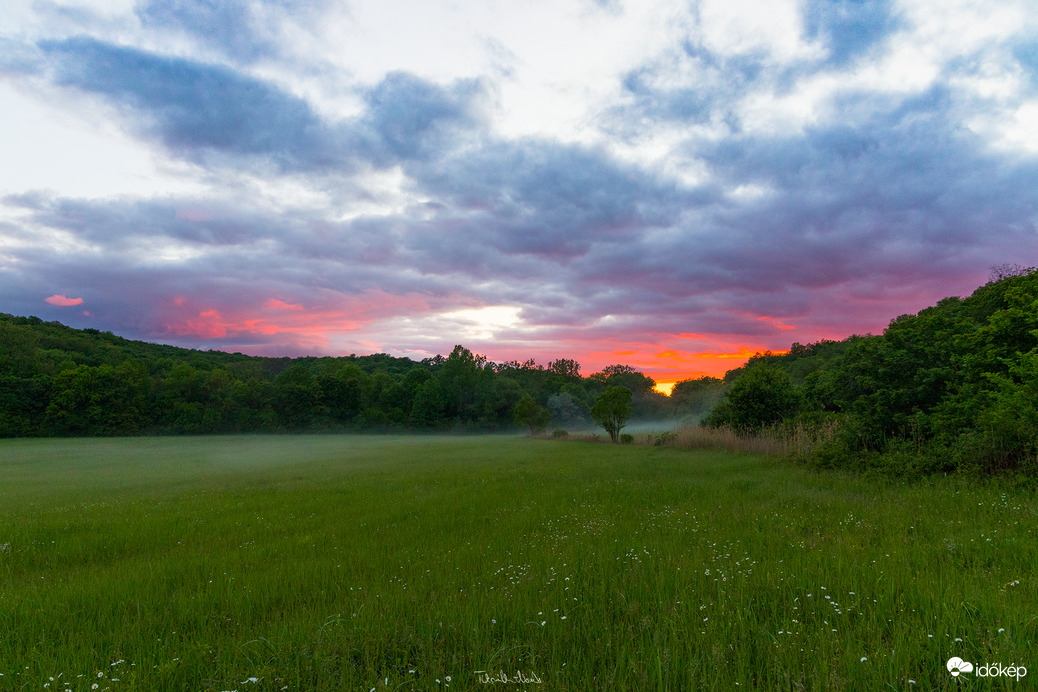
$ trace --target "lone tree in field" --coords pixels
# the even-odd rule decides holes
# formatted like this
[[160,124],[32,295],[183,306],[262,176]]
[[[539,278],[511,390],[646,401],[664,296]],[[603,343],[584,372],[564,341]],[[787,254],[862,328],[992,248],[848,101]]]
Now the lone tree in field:
[[550,412],[545,408],[537,404],[532,397],[527,394],[522,397],[517,403],[514,408],[514,420],[519,424],[529,426],[531,435],[544,431],[550,421]]
[[616,384],[608,387],[598,398],[591,410],[592,418],[608,432],[613,443],[618,443],[620,431],[624,426],[631,413],[632,392],[627,388]]

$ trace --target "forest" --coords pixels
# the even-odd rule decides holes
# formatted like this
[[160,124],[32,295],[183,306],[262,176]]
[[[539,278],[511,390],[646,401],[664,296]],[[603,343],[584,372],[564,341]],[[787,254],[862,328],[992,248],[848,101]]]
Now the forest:
[[799,460],[821,468],[843,468],[860,471],[876,470],[898,476],[917,477],[960,470],[984,475],[1011,471],[1038,478],[1038,269],[1002,266],[993,270],[992,280],[965,298],[948,297],[914,315],[900,315],[879,335],[852,336],[842,341],[824,341],[805,346],[794,342],[787,354],[759,354],[725,376],[724,396],[703,421],[706,426],[732,428],[745,435],[774,433],[812,437],[815,443],[804,447]]
[[450,354],[418,361],[382,354],[336,357],[272,358],[185,349],[130,340],[92,329],[78,330],[36,318],[0,314],[0,437],[145,435],[325,431],[428,431],[481,432],[589,428],[598,422],[615,442],[627,420],[665,421],[730,429],[740,435],[799,435],[811,438],[798,460],[820,468],[877,469],[910,477],[961,470],[985,474],[1016,470],[1038,476],[1038,269],[1013,267],[994,272],[991,280],[966,298],[948,297],[914,315],[900,315],[881,333],[792,345],[786,354],[760,353],[722,378],[704,377],[678,382],[669,398],[655,391],[653,379],[621,363],[584,377],[576,360],[561,358],[540,366],[532,360],[497,363],[458,344]]
[[495,363],[459,345],[448,355],[417,361],[383,354],[337,357],[272,358],[185,349],[130,340],[92,329],[78,330],[36,318],[0,314],[0,437],[65,436],[103,436],[325,431],[424,431],[491,432],[517,429],[515,410],[520,401],[535,403],[533,419],[524,423],[538,430],[550,424],[560,428],[592,425],[590,411],[599,395],[610,386],[623,386],[632,393],[630,413],[636,418],[662,418],[686,413],[670,399],[654,390],[655,381],[627,365],[614,365],[584,378],[576,361],[562,358],[541,366],[532,361]]

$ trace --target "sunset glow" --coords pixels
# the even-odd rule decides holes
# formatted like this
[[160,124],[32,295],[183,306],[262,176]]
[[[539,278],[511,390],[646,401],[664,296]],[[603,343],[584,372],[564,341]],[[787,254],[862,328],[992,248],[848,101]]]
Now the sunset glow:
[[882,330],[893,317],[975,289],[998,263],[1037,264],[1038,52],[1026,49],[1038,33],[1038,17],[1028,0],[958,1],[953,8],[910,0],[850,3],[705,0],[563,0],[554,3],[400,2],[301,3],[66,0],[59,4],[12,0],[0,17],[0,151],[0,312],[30,315],[143,340],[272,356],[386,353],[418,359],[448,353],[458,343],[494,361],[576,359],[585,375],[612,364],[633,365],[667,389],[684,378],[721,375],[759,352]]

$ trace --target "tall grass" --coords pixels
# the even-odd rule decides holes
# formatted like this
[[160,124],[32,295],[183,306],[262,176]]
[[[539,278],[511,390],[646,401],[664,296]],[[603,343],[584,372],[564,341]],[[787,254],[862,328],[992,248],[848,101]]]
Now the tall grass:
[[[837,431],[837,423],[832,419],[817,424],[807,425],[799,422],[792,425],[777,425],[745,433],[741,433],[728,426],[708,427],[693,423],[683,424],[673,431],[665,424],[650,426],[630,435],[632,443],[671,447],[689,450],[710,450],[736,453],[761,454],[790,459],[807,459],[819,445],[831,440]],[[576,439],[599,442],[609,440],[595,431],[575,434]]]
[[800,423],[790,426],[774,426],[749,434],[740,434],[728,426],[715,428],[696,425],[686,425],[677,430],[673,439],[673,445],[686,449],[711,449],[742,453],[763,454],[787,458],[803,459],[808,458],[813,450],[819,445],[831,439],[836,431],[836,422],[826,421],[818,425],[805,425]]
[[944,667],[948,658],[1038,667],[1035,611],[1038,499],[993,483],[974,486],[952,479],[907,485],[837,474],[816,474],[755,454],[503,438],[325,437],[0,441],[0,689],[220,690],[523,689],[566,690],[815,689],[954,689],[987,684],[973,676],[952,678]]

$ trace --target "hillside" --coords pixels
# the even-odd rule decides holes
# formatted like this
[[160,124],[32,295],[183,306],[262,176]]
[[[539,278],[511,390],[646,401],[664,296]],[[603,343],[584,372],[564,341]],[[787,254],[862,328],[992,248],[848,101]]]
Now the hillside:
[[854,336],[840,342],[825,342],[805,347],[795,343],[787,355],[760,355],[724,378],[730,383],[723,400],[707,420],[709,425],[735,427],[747,432],[778,424],[831,432],[826,443],[816,448],[809,461],[818,465],[863,468],[880,467],[909,475],[967,469],[991,472],[1020,469],[1035,472],[1038,441],[1038,272],[1033,267],[990,281],[966,298],[949,297],[915,315],[899,315],[880,335]]
[[532,361],[495,363],[458,345],[449,356],[438,356],[418,362],[385,354],[337,357],[273,358],[194,350],[128,340],[103,331],[73,329],[58,323],[0,314],[0,437],[277,432],[325,430],[431,430],[488,431],[516,429],[513,414],[516,403],[526,395],[549,411],[554,425],[587,425],[590,406],[608,384],[623,384],[634,392],[635,413],[645,418],[666,415],[667,399],[653,391],[654,381],[622,364],[582,378],[576,361],[560,359],[541,367]]
[[900,315],[880,334],[791,346],[788,354],[759,354],[721,379],[706,377],[678,382],[669,399],[653,391],[654,381],[630,367],[618,364],[584,377],[577,362],[561,358],[542,367],[532,361],[495,363],[458,345],[449,356],[416,361],[385,355],[308,358],[270,358],[180,348],[128,340],[108,333],[0,314],[0,437],[335,431],[515,431],[517,403],[528,398],[521,410],[541,411],[537,424],[565,428],[590,426],[589,412],[598,396],[611,384],[632,390],[635,420],[688,419],[736,429],[743,436],[783,430],[813,439],[800,460],[824,468],[880,469],[899,475],[921,475],[959,470],[988,473],[1018,470],[1038,476],[1038,271],[1027,268],[994,279],[965,298],[949,297],[915,315]]

